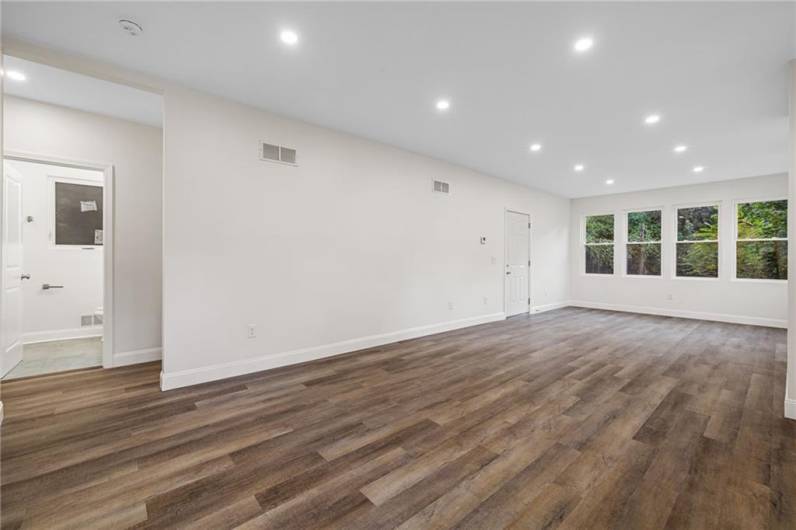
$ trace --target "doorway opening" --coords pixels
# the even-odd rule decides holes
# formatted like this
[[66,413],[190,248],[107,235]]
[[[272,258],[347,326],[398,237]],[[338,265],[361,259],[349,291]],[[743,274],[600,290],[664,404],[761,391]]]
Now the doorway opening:
[[106,335],[111,283],[106,282],[106,256],[110,256],[106,234],[110,233],[112,174],[111,168],[96,164],[62,161],[35,155],[6,153],[3,163],[3,254],[5,335],[0,367],[2,378],[6,380],[102,366],[104,362]]
[[[3,177],[0,220],[3,224],[0,258],[0,376],[13,379],[94,366],[108,368],[161,360],[162,192],[163,150],[163,98],[160,93],[114,82],[25,56],[14,56],[2,54],[4,70],[19,73],[3,82]],[[28,174],[39,174],[38,193],[46,204],[31,212],[34,187]],[[31,255],[36,240],[41,251]],[[80,270],[67,274],[67,264]]]
[[510,317],[515,315],[529,313],[531,300],[530,291],[530,268],[531,264],[530,257],[530,217],[527,213],[505,210],[505,231],[506,235],[504,288],[505,310],[506,316]]

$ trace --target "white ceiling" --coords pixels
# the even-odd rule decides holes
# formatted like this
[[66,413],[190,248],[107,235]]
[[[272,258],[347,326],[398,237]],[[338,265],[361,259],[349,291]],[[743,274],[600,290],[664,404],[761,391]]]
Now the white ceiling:
[[7,79],[3,87],[4,93],[16,96],[124,119],[161,128],[162,120],[162,97],[156,94],[109,82],[9,56],[3,56],[3,66],[6,71],[23,72],[27,79],[21,82]]
[[[788,168],[787,65],[793,54],[793,3],[451,3],[201,3],[171,2],[25,3],[3,2],[3,34],[118,64],[300,119],[371,138],[569,197],[645,189],[782,172]],[[572,52],[572,42],[582,34],[594,36],[595,48],[581,57]],[[143,35],[130,38],[117,25],[118,18],[132,18],[144,27]],[[300,35],[299,44],[292,49],[279,42],[279,31],[288,26]],[[449,96],[452,108],[442,115],[433,108],[436,98]],[[655,128],[642,125],[644,115],[658,111],[663,118]],[[688,143],[689,152],[676,157],[671,150],[677,143]],[[539,140],[545,147],[537,154],[529,153],[529,144]],[[575,162],[587,165],[583,173],[572,172]],[[701,175],[690,172],[698,164],[707,168]],[[607,178],[616,179],[613,186],[604,185]]]

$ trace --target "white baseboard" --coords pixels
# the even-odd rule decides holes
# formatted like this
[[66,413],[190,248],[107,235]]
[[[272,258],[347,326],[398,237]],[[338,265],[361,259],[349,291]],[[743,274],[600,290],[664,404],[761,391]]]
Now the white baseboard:
[[780,328],[787,328],[787,320],[728,314],[701,312],[642,306],[599,303],[600,302],[581,301],[573,300],[567,305],[578,307],[645,314],[675,317],[700,320],[713,321],[760,326]]
[[402,340],[415,338],[505,319],[505,313],[501,312],[436,324],[416,327],[388,333],[347,340],[329,344],[226,363],[168,373],[161,372],[160,382],[162,390],[169,390],[270,369],[378,346]]
[[162,357],[162,348],[159,347],[153,348],[124,352],[114,353],[113,358],[113,367],[118,367],[160,360]]
[[532,314],[540,313],[566,307],[570,305],[569,302],[559,302],[534,306],[530,309]]
[[72,329],[51,330],[47,331],[31,332],[23,334],[22,339],[23,344],[29,344],[82,338],[101,337],[103,334],[103,328],[100,326],[85,327]]
[[792,399],[786,398],[784,403],[784,407],[785,417],[791,419],[796,420],[796,399]]

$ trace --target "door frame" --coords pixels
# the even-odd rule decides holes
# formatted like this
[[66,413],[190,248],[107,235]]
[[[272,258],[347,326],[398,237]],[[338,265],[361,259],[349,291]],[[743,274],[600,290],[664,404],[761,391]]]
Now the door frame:
[[[531,258],[532,244],[532,222],[530,213],[510,208],[504,208],[504,260],[501,272],[503,285],[503,303],[504,313],[508,319],[508,300],[507,291],[506,268],[508,261],[509,240],[508,235],[508,214],[513,213],[527,216],[529,224],[528,237],[528,248],[529,262],[534,263]],[[528,266],[528,314],[532,314],[532,299],[531,295],[532,289],[531,284],[532,272],[531,265]]]
[[[99,171],[103,172],[103,321],[102,368],[109,368],[113,367],[114,337],[114,298],[113,294],[114,262],[114,184],[115,176],[114,165],[110,163],[69,159],[36,153],[31,153],[12,150],[4,150],[3,159],[23,161]],[[0,216],[6,213],[0,211]],[[4,207],[0,201],[0,208]]]

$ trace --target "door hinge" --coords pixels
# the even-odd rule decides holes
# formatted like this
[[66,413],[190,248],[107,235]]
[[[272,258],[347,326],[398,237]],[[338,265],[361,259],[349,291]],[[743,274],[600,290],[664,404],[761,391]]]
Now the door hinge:
[[528,226],[529,230],[531,228],[531,224],[529,221]]
[[528,259],[528,265],[530,268],[531,263],[530,259],[529,261]]
[[531,301],[530,297],[526,300],[528,300],[528,304],[529,306]]

